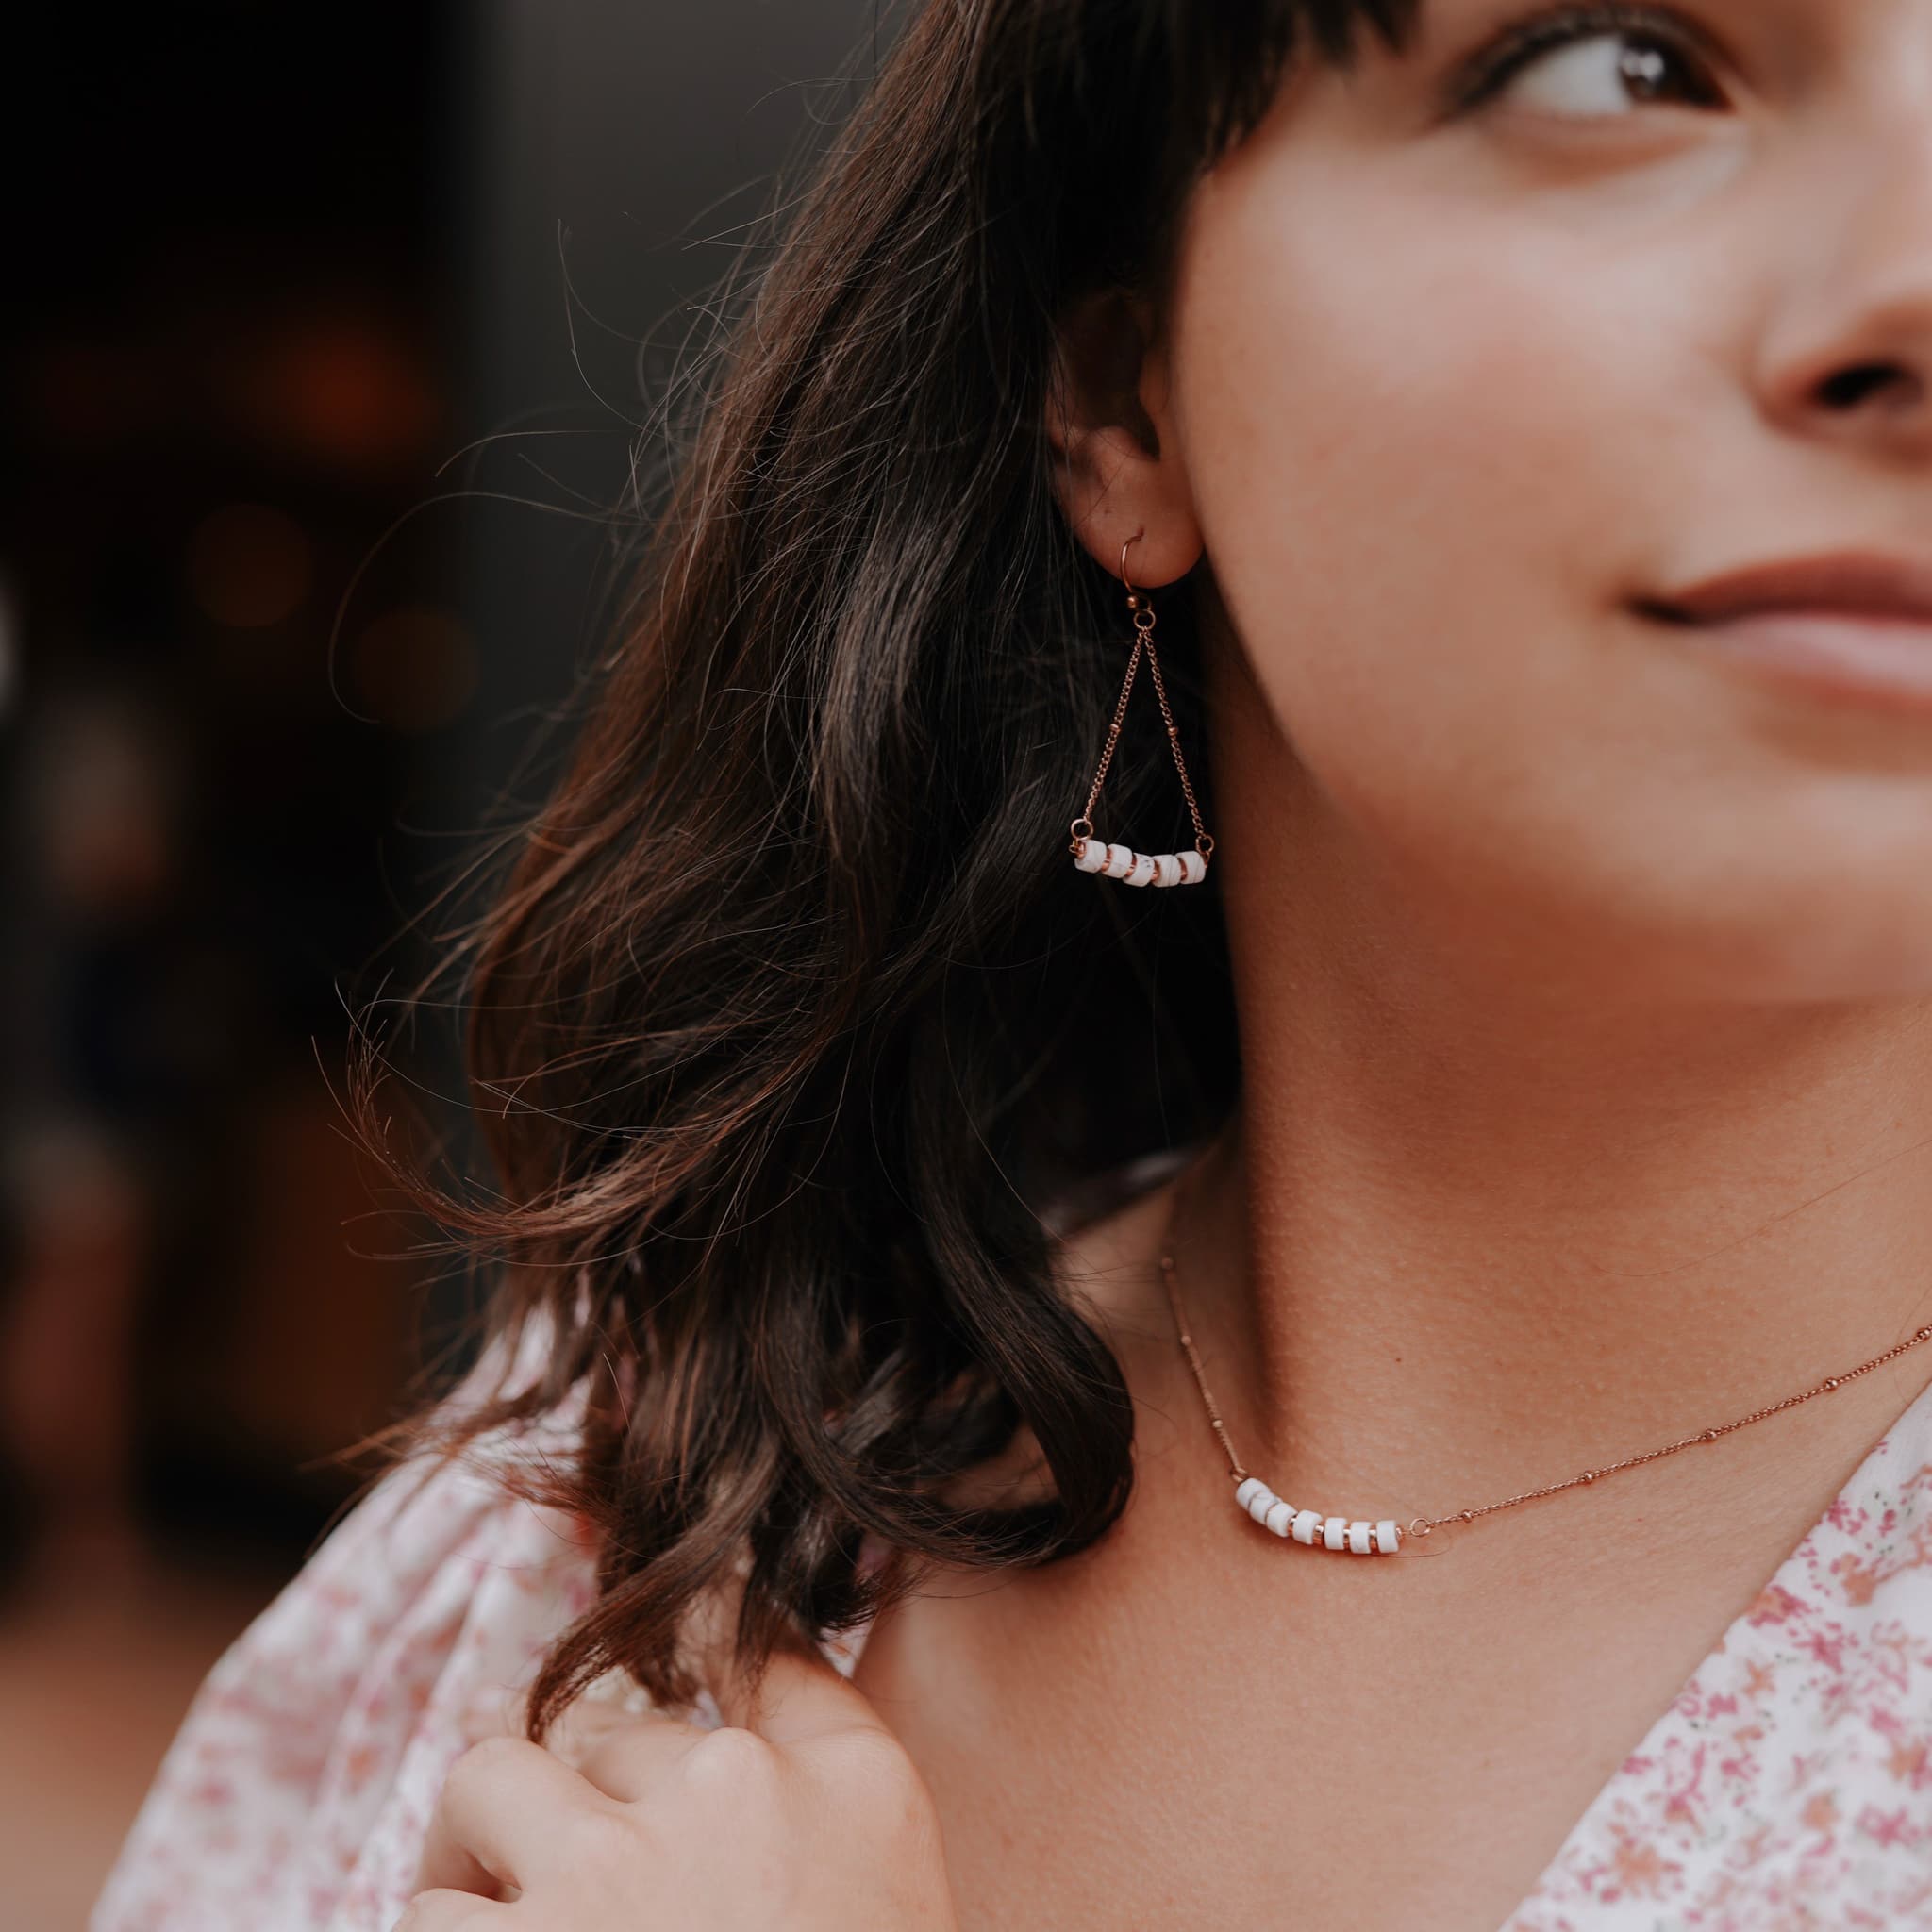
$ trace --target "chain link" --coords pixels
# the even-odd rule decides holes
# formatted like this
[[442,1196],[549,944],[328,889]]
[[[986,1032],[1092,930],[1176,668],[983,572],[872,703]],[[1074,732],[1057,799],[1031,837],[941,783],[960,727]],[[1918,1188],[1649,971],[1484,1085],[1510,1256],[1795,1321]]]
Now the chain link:
[[1091,817],[1112,760],[1122,729],[1125,713],[1146,640],[1139,629],[1125,675],[1108,728],[1104,747],[1079,823],[1091,824]]
[[[1172,754],[1196,837],[1196,846],[1204,858],[1212,851],[1213,841],[1207,831],[1188,772],[1152,636],[1153,611],[1136,612],[1136,626],[1141,629],[1141,641],[1144,643],[1149,669],[1166,728]],[[1139,621],[1143,613],[1148,621],[1142,628]]]
[[1663,1446],[1611,1464],[1587,1470],[1564,1481],[1525,1491],[1504,1500],[1436,1518],[1413,1518],[1409,1533],[1421,1536],[1437,1526],[1452,1523],[1467,1523],[1504,1508],[1594,1482],[1601,1478],[1718,1439],[1839,1388],[1932,1338],[1932,1324],[1920,1327],[1911,1337],[1848,1371],[1825,1378],[1812,1388],[1724,1424],[1714,1425]]

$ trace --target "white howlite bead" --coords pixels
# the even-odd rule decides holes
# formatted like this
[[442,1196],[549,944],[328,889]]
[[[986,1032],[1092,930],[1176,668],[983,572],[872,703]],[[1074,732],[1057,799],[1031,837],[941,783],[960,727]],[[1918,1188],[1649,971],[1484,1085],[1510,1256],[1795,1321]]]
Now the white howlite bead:
[[1250,1475],[1240,1483],[1235,1492],[1236,1504],[1244,1511],[1248,1508],[1254,1497],[1263,1492],[1267,1487],[1259,1478]]
[[1277,1499],[1269,1509],[1264,1520],[1265,1527],[1277,1537],[1285,1537],[1294,1513],[1291,1506]]
[[1334,1515],[1324,1519],[1323,1526],[1324,1546],[1332,1550],[1339,1550],[1345,1547],[1348,1525],[1348,1520]]
[[1118,843],[1108,844],[1107,861],[1103,869],[1106,875],[1114,878],[1124,878],[1133,866],[1136,856],[1129,847]]
[[1291,1534],[1294,1540],[1307,1545],[1314,1543],[1321,1527],[1322,1520],[1316,1511],[1304,1509],[1297,1512],[1291,1525]]
[[1379,1553],[1396,1553],[1400,1533],[1395,1520],[1381,1520],[1374,1524],[1375,1546]]
[[1155,856],[1154,862],[1155,871],[1153,884],[1158,888],[1171,888],[1180,882],[1180,866],[1178,857],[1170,853]]
[[1180,883],[1187,884],[1200,883],[1206,876],[1207,861],[1198,851],[1190,851],[1177,855],[1181,870]]
[[1146,854],[1135,853],[1132,868],[1125,875],[1124,882],[1131,886],[1145,887],[1152,883],[1155,875],[1155,859]]
[[1257,1524],[1265,1524],[1269,1512],[1279,1500],[1272,1491],[1265,1488],[1248,1504],[1248,1512]]
[[1373,1524],[1367,1521],[1358,1520],[1350,1522],[1348,1527],[1348,1547],[1353,1554],[1372,1554]]
[[1074,858],[1075,868],[1090,874],[1100,872],[1107,864],[1108,848],[1102,841],[1090,837],[1079,841],[1079,849]]

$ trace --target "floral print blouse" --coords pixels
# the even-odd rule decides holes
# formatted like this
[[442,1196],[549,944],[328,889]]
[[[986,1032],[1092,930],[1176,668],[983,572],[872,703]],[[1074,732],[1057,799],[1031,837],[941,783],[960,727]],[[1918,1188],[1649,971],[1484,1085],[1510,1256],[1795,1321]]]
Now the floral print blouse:
[[[484,1456],[472,1465],[391,1470],[336,1528],[303,1571],[218,1661],[190,1709],[91,1919],[91,1932],[389,1932],[409,1894],[427,1821],[447,1766],[475,1740],[517,1725],[518,1695],[552,1638],[592,1600],[592,1554],[575,1522],[508,1498]],[[1598,1793],[1502,1932],[1780,1932],[1932,1926],[1932,1384],[1906,1408]],[[862,1647],[862,1631],[825,1649],[848,1675]],[[590,1694],[625,1695],[613,1678]]]

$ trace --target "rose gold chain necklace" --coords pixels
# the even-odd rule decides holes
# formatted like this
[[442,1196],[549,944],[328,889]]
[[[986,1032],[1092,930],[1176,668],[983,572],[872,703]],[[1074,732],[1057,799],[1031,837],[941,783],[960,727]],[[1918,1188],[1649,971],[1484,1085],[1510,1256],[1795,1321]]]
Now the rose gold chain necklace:
[[1433,1518],[1412,1517],[1405,1532],[1394,1519],[1371,1521],[1324,1514],[1288,1503],[1241,1464],[1209,1389],[1181,1304],[1174,1269],[1172,1219],[1160,1254],[1160,1270],[1179,1341],[1206,1407],[1210,1425],[1229,1461],[1237,1506],[1277,1537],[1356,1554],[1395,1554],[1404,1534],[1421,1540],[1444,1524],[1469,1524],[1480,1517],[1582,1485],[1717,1439],[1842,1386],[1932,1338],[1932,1324],[1919,1327],[1911,1337],[1844,1374],[1829,1376],[1809,1390],[1726,1424],[1713,1426],[1660,1447],[1607,1466],[1586,1470],[1565,1481],[1538,1488],[1503,1500]]

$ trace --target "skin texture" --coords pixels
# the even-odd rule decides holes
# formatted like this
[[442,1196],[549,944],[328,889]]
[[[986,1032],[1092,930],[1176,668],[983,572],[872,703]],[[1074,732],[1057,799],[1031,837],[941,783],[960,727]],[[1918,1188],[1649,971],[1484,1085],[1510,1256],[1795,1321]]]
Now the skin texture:
[[[1445,118],[1435,91],[1507,9],[1496,0],[1435,0],[1410,57],[1298,76],[1260,129],[1194,192],[1164,313],[1139,297],[1098,299],[1068,323],[1069,376],[1053,422],[1066,513],[1097,560],[1156,589],[1191,571],[1206,595],[1219,882],[1233,942],[1246,1076],[1241,1119],[1190,1181],[1174,1224],[1196,1338],[1235,1442],[1275,1489],[1350,1516],[1437,1515],[1494,1501],[1734,1419],[1869,1358],[1932,1317],[1932,718],[1771,681],[1637,615],[1630,602],[1744,563],[1853,545],[1932,556],[1932,0],[1696,0],[1687,10],[1722,51],[1672,57],[1666,99],[1640,99],[1616,79],[1614,35],[1544,55],[1487,107]],[[1171,1202],[1157,1198],[1094,1233],[1067,1260],[1119,1348],[1142,1413],[1134,1505],[1103,1547],[1044,1574],[921,1599],[872,1636],[857,1677],[935,1805],[962,1927],[1272,1923],[1291,1888],[1297,1926],[1494,1927],[1527,1889],[1593,1792],[1932,1371],[1924,1349],[1762,1426],[1430,1541],[1424,1562],[1293,1563],[1242,1537],[1152,1270]],[[736,1924],[722,1871],[680,1896],[679,1925]],[[588,1932],[630,1923],[572,1897],[554,1921]]]

